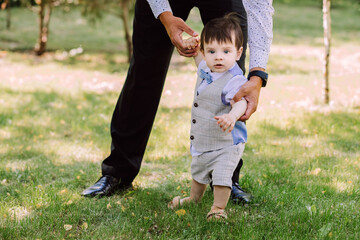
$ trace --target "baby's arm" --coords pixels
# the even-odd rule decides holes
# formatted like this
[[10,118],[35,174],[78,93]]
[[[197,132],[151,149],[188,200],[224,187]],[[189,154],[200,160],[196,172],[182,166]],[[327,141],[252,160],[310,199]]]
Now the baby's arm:
[[217,121],[217,123],[224,132],[228,129],[228,132],[231,132],[233,129],[237,120],[245,113],[247,106],[247,101],[244,99],[241,100],[235,103],[231,102],[232,107],[231,111],[227,114],[224,114],[220,116],[216,116],[214,117]]
[[202,54],[199,54],[199,50],[196,54],[196,55],[193,56],[195,61],[196,66],[198,67],[200,63],[203,59]]

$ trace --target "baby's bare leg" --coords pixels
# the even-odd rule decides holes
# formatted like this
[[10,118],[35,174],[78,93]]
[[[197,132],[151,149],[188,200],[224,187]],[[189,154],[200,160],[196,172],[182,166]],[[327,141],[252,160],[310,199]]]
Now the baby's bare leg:
[[190,193],[190,197],[192,200],[193,201],[197,202],[201,201],[202,198],[205,192],[207,186],[208,185],[199,183],[193,179]]
[[205,192],[207,185],[205,184],[198,183],[197,181],[193,180],[192,181],[191,189],[190,193],[190,197],[184,198],[180,200],[180,205],[182,205],[184,203],[190,202],[192,201],[197,203],[200,202]]
[[231,190],[229,187],[223,186],[214,186],[214,200],[211,210],[220,210],[218,209],[224,210],[228,202],[230,196]]

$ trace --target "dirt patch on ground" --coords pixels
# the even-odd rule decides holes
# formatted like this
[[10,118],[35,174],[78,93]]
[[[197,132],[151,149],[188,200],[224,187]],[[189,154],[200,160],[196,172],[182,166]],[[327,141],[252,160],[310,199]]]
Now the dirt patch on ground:
[[[322,92],[322,65],[324,52],[322,47],[273,45],[271,51],[269,69],[271,76],[269,86],[262,91],[258,110],[269,107],[267,105],[287,107],[315,105],[320,101]],[[12,62],[7,58],[8,52],[0,52],[0,86],[22,91],[26,90],[49,89],[56,91],[87,91],[99,93],[110,92],[120,92],[126,76],[126,72],[113,74],[95,71],[69,68],[50,61],[39,60],[37,64],[28,64],[17,62]],[[334,46],[331,51],[330,86],[331,100],[345,106],[360,104],[360,47],[353,45],[345,45],[340,47]],[[196,77],[196,69],[192,60],[184,58],[175,53],[173,57],[164,89],[161,104],[170,107],[177,107],[190,106]],[[291,70],[287,72],[275,71],[271,73],[272,68],[281,68],[277,61],[291,67],[295,65],[300,66],[301,71],[294,74]],[[280,88],[284,93],[278,94]]]
[[[360,66],[359,68],[360,60],[360,46],[352,45],[344,45],[342,46],[334,46],[331,48],[330,59],[331,67],[330,71],[332,77],[339,76],[351,73],[360,73]],[[324,59],[324,49],[320,47],[310,47],[305,45],[287,46],[280,45],[276,45],[271,47],[271,53],[276,54],[287,56],[291,56],[306,57],[312,56],[318,58],[320,65]],[[270,59],[271,61],[271,54]]]
[[30,65],[19,63],[9,62],[5,57],[0,58],[0,74],[1,84],[15,89],[20,88],[24,89],[47,88],[49,87],[59,91],[63,90],[76,89],[80,88],[86,91],[104,92],[120,90],[123,83],[124,76],[117,74],[108,74],[96,71],[76,70],[60,66],[54,63],[44,63],[37,65]]

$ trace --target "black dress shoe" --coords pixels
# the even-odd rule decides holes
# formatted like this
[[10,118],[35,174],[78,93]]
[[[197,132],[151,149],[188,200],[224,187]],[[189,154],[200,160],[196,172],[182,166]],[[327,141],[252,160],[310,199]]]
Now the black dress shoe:
[[241,189],[238,183],[233,183],[232,186],[231,194],[231,198],[233,201],[233,202],[238,204],[241,203],[249,203],[251,201],[252,195],[250,193],[246,193],[243,189]]
[[90,197],[99,196],[99,197],[111,195],[118,187],[120,182],[120,180],[116,178],[109,175],[104,175],[93,185],[83,191],[81,195],[86,197]]
[[117,186],[117,190],[120,191],[125,191],[130,189],[134,187],[133,186],[131,182],[130,183],[124,182],[121,181],[119,185]]

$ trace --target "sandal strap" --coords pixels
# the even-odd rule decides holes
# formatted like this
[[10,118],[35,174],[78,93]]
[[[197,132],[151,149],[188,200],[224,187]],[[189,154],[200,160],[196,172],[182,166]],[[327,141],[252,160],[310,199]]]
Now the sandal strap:
[[226,219],[228,218],[226,212],[223,210],[214,210],[210,211],[207,215],[207,219],[209,220],[213,218],[214,217],[220,219],[218,218]]

